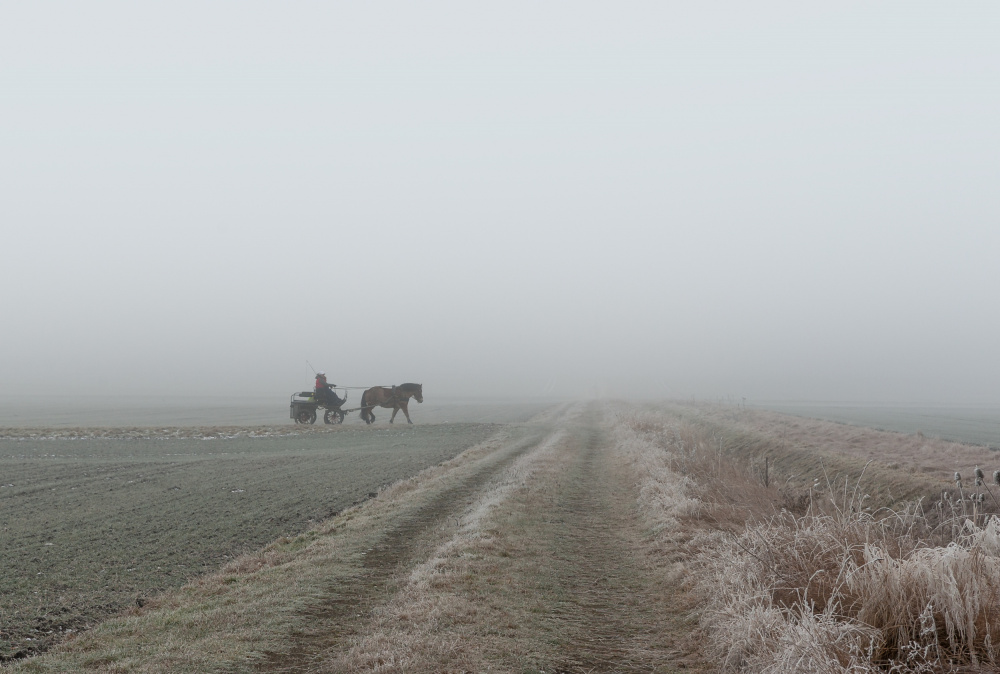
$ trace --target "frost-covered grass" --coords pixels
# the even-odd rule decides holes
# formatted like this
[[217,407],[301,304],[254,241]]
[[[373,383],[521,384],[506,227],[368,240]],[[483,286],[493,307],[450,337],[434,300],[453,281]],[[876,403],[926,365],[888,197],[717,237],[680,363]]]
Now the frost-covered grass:
[[504,591],[492,586],[490,596],[478,596],[470,587],[472,578],[502,578],[501,561],[507,562],[511,554],[510,529],[497,522],[497,517],[506,521],[509,500],[521,497],[539,469],[553,470],[558,449],[565,444],[565,433],[557,432],[529,452],[519,457],[481,492],[454,521],[447,524],[448,538],[432,552],[428,559],[414,568],[390,601],[376,608],[370,623],[341,650],[326,654],[316,672],[371,671],[398,672],[482,671],[489,668],[487,654],[511,648],[510,611],[495,595]]
[[706,571],[698,583],[707,604],[702,625],[713,634],[713,653],[728,671],[947,671],[953,667],[995,664],[998,654],[995,641],[1000,631],[1000,540],[996,518],[980,529],[969,520],[963,534],[947,545],[932,545],[916,534],[921,528],[912,515],[876,517],[845,509],[834,514],[780,515],[748,527],[743,533],[701,553],[701,562]]
[[[728,454],[716,435],[668,414],[646,413],[621,415],[614,426],[619,449],[632,458],[645,496],[640,502],[648,519],[673,538],[693,529],[701,531],[690,548],[691,587],[700,600],[701,627],[708,655],[725,672],[934,672],[996,669],[1000,628],[1000,519],[977,517],[968,504],[941,503],[925,512],[915,506],[899,511],[867,509],[860,484],[824,485],[801,499],[762,483],[761,474]],[[793,502],[807,506],[796,511],[783,507]]]
[[703,502],[696,498],[697,484],[688,474],[689,461],[697,450],[697,440],[676,426],[662,425],[649,416],[633,416],[618,416],[612,427],[612,440],[616,452],[626,461],[638,480],[638,500],[641,511],[656,530],[675,529],[680,518],[697,516],[702,510]]
[[756,468],[744,461],[737,461],[725,451],[720,437],[668,414],[648,411],[621,413],[614,419],[611,430],[615,451],[629,463],[638,483],[640,508],[654,530],[666,530],[682,535],[694,522],[705,522],[721,528],[741,527],[750,513],[769,512],[786,496],[776,485],[765,486]]

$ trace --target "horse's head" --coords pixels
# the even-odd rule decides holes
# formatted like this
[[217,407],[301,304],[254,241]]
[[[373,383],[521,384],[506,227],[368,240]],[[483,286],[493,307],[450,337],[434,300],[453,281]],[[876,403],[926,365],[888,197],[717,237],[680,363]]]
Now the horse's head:
[[402,391],[404,395],[408,397],[411,396],[415,398],[419,404],[423,402],[422,391],[422,384],[406,383],[399,386],[398,389]]
[[418,403],[423,403],[422,390],[422,384],[405,383],[394,387],[393,388],[393,396],[400,396],[400,399],[405,401],[410,397],[414,397]]

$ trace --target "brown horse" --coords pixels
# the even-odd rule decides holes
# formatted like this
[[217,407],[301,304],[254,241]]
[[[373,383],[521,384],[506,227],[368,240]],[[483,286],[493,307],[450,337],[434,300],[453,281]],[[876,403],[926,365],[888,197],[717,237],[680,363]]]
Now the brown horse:
[[400,385],[391,387],[375,387],[368,389],[362,394],[360,416],[370,425],[376,420],[371,408],[379,406],[394,409],[389,423],[392,423],[399,409],[403,411],[408,423],[413,423],[409,416],[407,407],[409,398],[414,397],[418,403],[422,403],[422,384],[405,383]]

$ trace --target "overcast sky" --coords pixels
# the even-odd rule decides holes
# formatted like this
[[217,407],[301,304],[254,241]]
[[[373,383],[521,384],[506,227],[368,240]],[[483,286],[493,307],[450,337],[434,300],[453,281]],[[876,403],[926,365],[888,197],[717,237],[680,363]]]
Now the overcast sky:
[[0,23],[0,395],[60,391],[84,397],[120,393],[287,395],[312,383],[307,361],[346,386],[422,381],[426,395],[582,395],[1000,403],[1000,5],[994,2],[319,2],[30,2],[5,4]]

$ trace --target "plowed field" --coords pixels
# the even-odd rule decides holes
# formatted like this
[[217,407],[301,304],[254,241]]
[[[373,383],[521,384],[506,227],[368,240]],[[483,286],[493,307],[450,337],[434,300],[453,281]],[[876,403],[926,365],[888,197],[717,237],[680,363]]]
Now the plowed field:
[[493,424],[397,425],[389,427],[298,428],[294,426],[226,428],[38,429],[4,431],[0,444],[0,660],[41,651],[70,631],[80,630],[164,590],[179,585],[277,537],[299,534],[316,522],[366,499],[382,487],[450,458],[498,430]]

